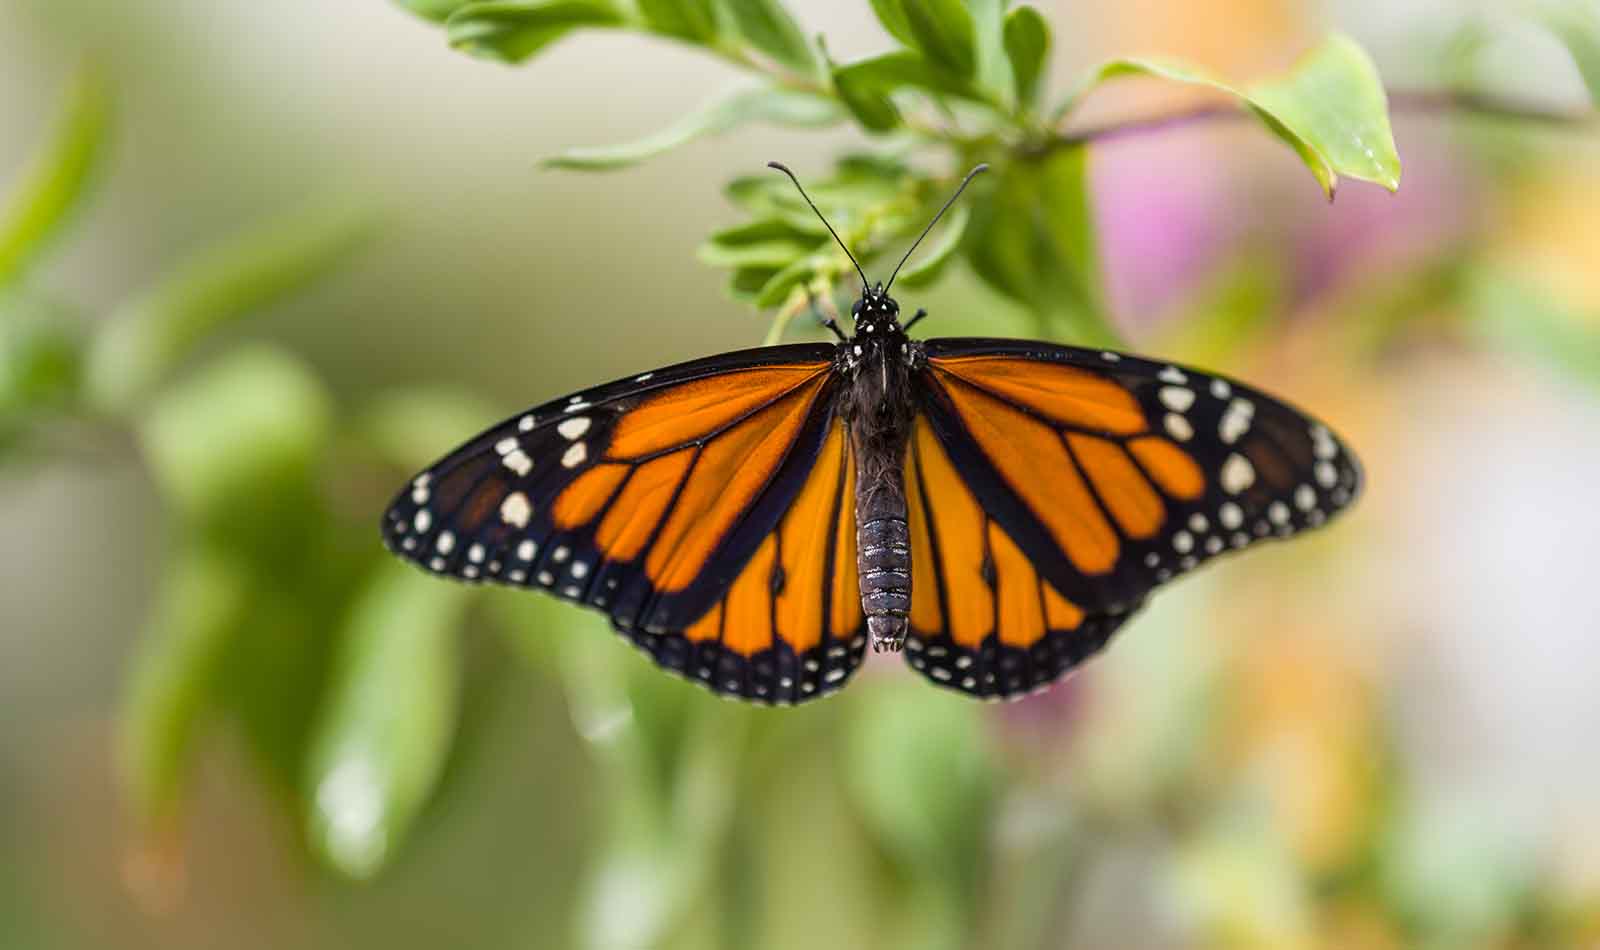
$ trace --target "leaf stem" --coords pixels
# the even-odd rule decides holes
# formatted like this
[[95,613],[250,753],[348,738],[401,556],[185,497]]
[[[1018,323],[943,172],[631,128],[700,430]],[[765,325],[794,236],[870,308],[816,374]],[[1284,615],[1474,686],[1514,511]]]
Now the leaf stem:
[[[1390,112],[1422,115],[1459,113],[1488,118],[1509,120],[1556,128],[1581,130],[1600,127],[1600,111],[1577,111],[1559,110],[1475,93],[1446,90],[1408,90],[1391,92],[1389,98]],[[1213,121],[1234,120],[1252,117],[1249,110],[1239,105],[1217,103],[1169,114],[1120,121],[1056,134],[1052,137],[1023,147],[1022,153],[1034,158],[1058,149],[1165,132]]]

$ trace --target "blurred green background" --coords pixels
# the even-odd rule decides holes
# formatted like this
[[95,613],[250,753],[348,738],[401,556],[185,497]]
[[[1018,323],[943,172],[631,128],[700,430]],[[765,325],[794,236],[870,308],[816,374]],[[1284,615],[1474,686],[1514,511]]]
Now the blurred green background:
[[[1393,91],[1467,90],[1572,122],[1394,105],[1394,133],[1406,171],[1398,193],[1348,180],[1330,205],[1293,153],[1246,121],[1199,122],[1090,146],[1094,327],[1134,348],[1236,374],[1317,411],[1363,455],[1370,494],[1329,531],[1223,563],[1173,586],[1076,677],[1043,696],[987,707],[932,689],[884,656],[838,698],[792,710],[748,710],[661,675],[594,619],[532,596],[466,592],[390,563],[378,548],[377,514],[407,473],[500,416],[590,384],[764,339],[772,313],[729,298],[701,242],[746,220],[722,188],[777,157],[815,180],[843,153],[885,146],[854,128],[745,127],[604,176],[540,167],[552,153],[644,137],[729,87],[737,70],[688,46],[613,30],[576,33],[516,68],[462,54],[424,17],[453,3],[0,0],[0,509],[0,946],[7,947],[1595,946],[1600,944],[1599,614],[1592,577],[1600,454],[1600,8],[1593,4],[1251,0],[1037,3],[1054,34],[1049,83],[1058,93],[1108,57],[1160,53],[1244,79],[1283,72],[1333,30],[1355,37]],[[932,311],[926,332],[1071,335],[1083,322],[1036,320],[961,260],[935,286],[899,295]],[[792,5],[839,63],[891,46],[867,2]],[[1193,88],[1143,80],[1097,90],[1072,120],[1080,128],[1193,107]]]

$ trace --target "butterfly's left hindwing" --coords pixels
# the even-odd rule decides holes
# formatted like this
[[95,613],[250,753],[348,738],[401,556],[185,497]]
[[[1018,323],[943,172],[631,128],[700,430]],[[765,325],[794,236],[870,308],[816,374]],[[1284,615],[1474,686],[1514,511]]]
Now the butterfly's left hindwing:
[[852,471],[843,423],[835,415],[837,378],[831,345],[795,345],[738,352],[660,370],[541,406],[489,429],[413,479],[384,515],[383,532],[390,549],[436,573],[461,579],[539,588],[609,613],[615,626],[664,666],[702,681],[715,690],[764,701],[801,701],[840,685],[859,659],[859,609],[840,609],[835,592],[855,577],[837,577],[854,552],[839,553],[842,496]]
[[1326,426],[1269,396],[1226,378],[1126,355],[1012,340],[949,339],[927,341],[906,471],[912,490],[913,611],[907,649],[911,664],[939,683],[987,697],[1005,697],[1046,684],[1095,651],[1156,587],[1218,555],[1320,525],[1351,503],[1361,489],[1361,473],[1353,457]]

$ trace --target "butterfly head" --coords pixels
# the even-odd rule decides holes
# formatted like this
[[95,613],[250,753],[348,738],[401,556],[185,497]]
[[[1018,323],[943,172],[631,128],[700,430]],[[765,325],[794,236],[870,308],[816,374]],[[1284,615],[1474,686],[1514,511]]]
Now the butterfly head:
[[875,286],[864,288],[861,298],[857,300],[852,309],[852,313],[855,324],[856,337],[869,339],[889,337],[902,332],[898,322],[899,308],[898,303],[888,295],[881,283]]

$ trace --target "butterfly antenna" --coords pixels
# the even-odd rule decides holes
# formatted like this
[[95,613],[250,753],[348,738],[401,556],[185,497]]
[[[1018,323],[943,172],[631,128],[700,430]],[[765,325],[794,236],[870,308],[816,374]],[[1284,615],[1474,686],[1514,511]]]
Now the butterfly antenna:
[[869,284],[864,272],[846,245],[804,190],[795,174],[786,166],[780,162],[772,161],[767,163],[769,167],[780,171],[789,177],[808,204],[824,224],[855,267],[862,281],[864,292]]
[[932,230],[937,223],[955,202],[970,183],[977,175],[988,170],[989,166],[985,163],[980,163],[967,174],[955,192],[945,203],[903,257],[895,269],[884,291],[888,292],[899,272],[911,255]]

